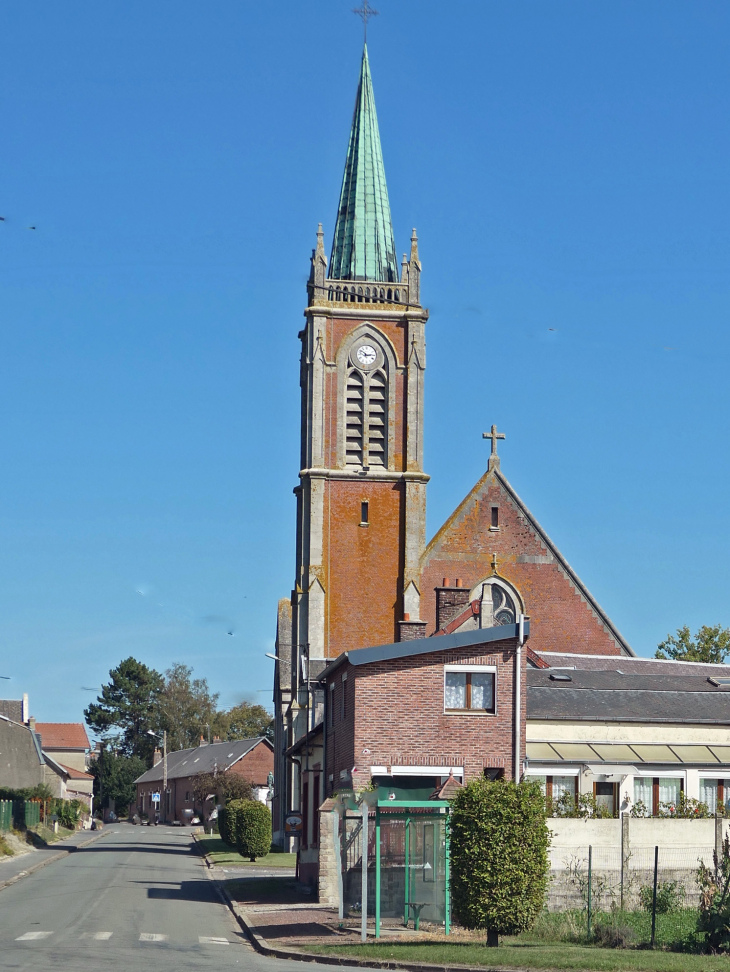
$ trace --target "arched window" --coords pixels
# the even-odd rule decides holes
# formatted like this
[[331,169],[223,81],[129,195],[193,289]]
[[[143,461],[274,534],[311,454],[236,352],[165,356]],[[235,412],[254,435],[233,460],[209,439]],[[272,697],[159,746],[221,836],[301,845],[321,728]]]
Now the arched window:
[[349,351],[345,385],[345,462],[348,467],[358,466],[388,468],[388,430],[389,396],[388,361],[378,343],[371,337],[367,336],[355,341]]
[[479,600],[481,605],[481,627],[491,627],[500,625],[515,624],[520,613],[524,613],[524,606],[519,592],[502,578],[493,575],[477,583],[470,593],[470,601]]
[[491,584],[491,596],[493,624],[498,625],[515,624],[517,619],[517,613],[514,601],[506,589],[500,585],[496,584]]
[[364,391],[364,379],[362,374],[355,369],[348,372],[346,394],[346,464],[361,466],[363,462]]

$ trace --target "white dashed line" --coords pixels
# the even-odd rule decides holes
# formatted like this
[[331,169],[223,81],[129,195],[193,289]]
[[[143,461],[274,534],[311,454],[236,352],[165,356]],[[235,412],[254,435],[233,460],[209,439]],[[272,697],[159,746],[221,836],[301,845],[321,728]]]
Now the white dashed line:
[[27,932],[17,938],[16,941],[32,941],[44,939],[52,935],[53,931],[35,931],[31,932]]
[[228,945],[229,941],[225,938],[221,937],[211,937],[199,936],[199,944],[207,944]]
[[88,932],[81,935],[82,940],[86,939],[90,939],[100,941],[107,941],[112,937],[113,933],[105,931],[93,933]]
[[162,942],[167,941],[168,937],[169,936],[161,934],[153,933],[141,933],[139,937],[139,941],[144,942]]

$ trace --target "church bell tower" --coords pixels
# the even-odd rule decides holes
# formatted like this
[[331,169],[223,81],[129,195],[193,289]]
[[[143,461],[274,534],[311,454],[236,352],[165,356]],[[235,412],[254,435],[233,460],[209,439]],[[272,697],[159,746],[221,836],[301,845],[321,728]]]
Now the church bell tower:
[[365,45],[329,264],[321,224],[312,256],[301,355],[301,458],[297,496],[296,584],[292,598],[292,661],[301,679],[303,656],[312,662],[332,658],[346,650],[387,643],[420,635],[420,560],[425,544],[426,475],[423,471],[423,396],[426,310],[420,304],[420,264],[415,229],[409,251],[398,268],[367,50]]

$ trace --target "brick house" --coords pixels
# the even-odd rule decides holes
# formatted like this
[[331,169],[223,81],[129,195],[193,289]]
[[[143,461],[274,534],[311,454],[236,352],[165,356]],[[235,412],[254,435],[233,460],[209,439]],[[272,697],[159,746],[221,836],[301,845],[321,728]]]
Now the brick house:
[[208,743],[202,741],[198,747],[167,754],[167,796],[163,794],[164,769],[162,756],[157,750],[154,765],[136,780],[136,808],[138,813],[152,818],[155,812],[152,794],[158,791],[161,795],[160,812],[162,820],[189,823],[193,816],[206,817],[213,808],[213,801],[208,802],[205,807],[195,800],[193,791],[196,774],[231,774],[241,776],[252,784],[256,798],[266,803],[269,789],[269,774],[273,772],[273,745],[264,736],[251,739]]
[[49,757],[49,764],[55,768],[56,777],[54,793],[67,799],[79,799],[86,803],[91,810],[93,803],[93,776],[87,772],[91,748],[85,726],[81,723],[41,723],[30,719],[35,732],[39,735],[44,756]]

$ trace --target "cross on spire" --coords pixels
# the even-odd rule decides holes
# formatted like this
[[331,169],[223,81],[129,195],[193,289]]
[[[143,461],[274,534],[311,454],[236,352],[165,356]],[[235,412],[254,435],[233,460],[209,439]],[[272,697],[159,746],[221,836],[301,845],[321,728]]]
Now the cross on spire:
[[368,0],[362,0],[362,6],[359,8],[353,8],[352,12],[357,15],[363,20],[364,30],[364,35],[365,43],[367,40],[367,25],[369,18],[378,15],[378,11],[370,7]]

